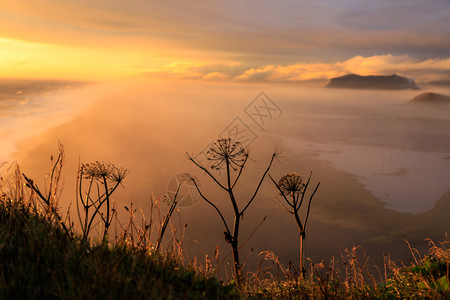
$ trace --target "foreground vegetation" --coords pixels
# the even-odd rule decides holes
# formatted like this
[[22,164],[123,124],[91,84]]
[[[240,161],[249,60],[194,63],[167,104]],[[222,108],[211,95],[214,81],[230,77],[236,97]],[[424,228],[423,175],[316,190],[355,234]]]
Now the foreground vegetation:
[[214,278],[202,276],[191,268],[181,266],[177,260],[169,255],[150,254],[146,249],[135,247],[119,241],[112,245],[101,243],[93,245],[77,236],[70,236],[60,227],[50,221],[48,217],[20,203],[3,199],[0,208],[0,299],[51,299],[55,298],[68,299],[157,299],[178,298],[197,299],[233,298],[235,294],[233,285],[224,285]]
[[[47,193],[41,192],[33,181],[22,175],[18,168],[9,171],[15,176],[5,177],[0,182],[0,299],[26,298],[101,299],[267,299],[273,298],[290,299],[317,298],[321,299],[368,298],[377,299],[432,298],[450,299],[449,278],[450,242],[448,238],[436,245],[430,241],[430,251],[424,256],[411,249],[415,262],[407,266],[394,262],[386,256],[384,270],[374,273],[369,262],[356,247],[343,254],[341,259],[328,263],[310,264],[306,272],[283,266],[275,254],[269,251],[264,253],[264,260],[271,263],[271,268],[259,268],[256,272],[244,274],[239,285],[233,280],[220,281],[212,265],[207,267],[191,262],[186,262],[178,251],[156,251],[155,242],[144,239],[148,228],[135,228],[141,234],[135,240],[127,231],[127,226],[122,227],[124,232],[108,237],[105,229],[97,240],[91,239],[85,226],[79,234],[68,216],[62,217],[57,205],[57,179],[46,189]],[[108,191],[92,203],[107,203]],[[100,210],[94,210],[110,225],[112,217],[103,217]],[[55,173],[58,169],[53,168],[50,179]],[[85,200],[83,210],[88,206]]]

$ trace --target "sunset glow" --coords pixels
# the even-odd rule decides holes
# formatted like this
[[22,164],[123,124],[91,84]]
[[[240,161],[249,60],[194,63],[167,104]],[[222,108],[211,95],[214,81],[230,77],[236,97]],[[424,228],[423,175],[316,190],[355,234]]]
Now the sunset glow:
[[30,42],[20,40],[0,39],[0,77],[27,78],[56,78],[86,80],[91,80],[96,79],[100,80],[130,76],[133,72],[131,66],[131,60],[119,52],[115,53],[104,53],[96,49],[82,48],[71,46]]
[[326,79],[348,73],[369,74],[387,74],[398,73],[416,77],[420,81],[446,80],[445,74],[449,67],[449,31],[448,2],[437,0],[425,3],[418,1],[414,6],[407,1],[379,1],[375,3],[362,1],[320,1],[312,3],[300,1],[285,1],[284,5],[269,1],[221,2],[192,1],[187,4],[170,1],[164,4],[154,1],[142,2],[135,0],[124,3],[120,1],[40,1],[26,0],[18,2],[7,0],[0,4],[0,76],[19,78],[49,78],[103,80],[136,77],[181,78],[211,80],[294,82]]

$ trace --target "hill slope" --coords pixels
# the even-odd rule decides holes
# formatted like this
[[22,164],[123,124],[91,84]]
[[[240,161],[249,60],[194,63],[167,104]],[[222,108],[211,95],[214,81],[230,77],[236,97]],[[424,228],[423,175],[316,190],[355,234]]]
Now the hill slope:
[[410,102],[411,103],[420,103],[439,104],[450,104],[450,96],[445,95],[432,92],[427,92],[419,95],[413,98]]
[[0,209],[0,298],[5,299],[147,299],[224,299],[235,298],[232,286],[225,286],[214,278],[206,278],[181,266],[173,258],[151,254],[142,249],[131,248],[123,244],[118,244],[109,247],[105,244],[94,246],[85,241],[67,235],[60,227],[53,224],[41,215],[21,205],[1,201]]

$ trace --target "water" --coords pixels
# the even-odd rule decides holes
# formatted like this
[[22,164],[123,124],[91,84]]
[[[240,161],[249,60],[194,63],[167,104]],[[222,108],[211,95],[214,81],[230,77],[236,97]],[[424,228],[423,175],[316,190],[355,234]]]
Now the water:
[[98,94],[90,83],[68,81],[50,80],[24,80],[4,79],[0,81],[0,161],[4,162],[14,160],[14,153],[18,150],[17,145],[18,142],[25,142],[34,138],[72,119],[74,116],[83,111],[95,100]]
[[289,138],[284,141],[287,148],[314,155],[320,160],[330,161],[337,169],[357,175],[357,179],[365,185],[373,194],[376,198],[385,203],[388,208],[399,212],[422,213],[431,209],[434,205],[450,188],[450,161],[447,152],[426,152],[377,146],[338,144],[328,144],[310,143]]

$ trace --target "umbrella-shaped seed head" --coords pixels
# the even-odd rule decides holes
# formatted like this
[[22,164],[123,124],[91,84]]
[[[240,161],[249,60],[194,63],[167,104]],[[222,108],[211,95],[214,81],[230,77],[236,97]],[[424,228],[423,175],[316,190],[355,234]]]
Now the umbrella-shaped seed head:
[[232,143],[230,138],[225,139],[218,139],[211,147],[207,152],[208,160],[212,161],[211,168],[217,170],[221,169],[228,162],[231,167],[235,170],[243,164],[248,156],[248,153],[245,149],[240,142],[234,142]]
[[291,173],[285,175],[279,180],[278,185],[283,195],[290,195],[298,193],[302,193],[305,186],[305,185],[302,180],[301,176],[295,173]]
[[103,178],[113,182],[121,183],[128,173],[127,169],[118,168],[111,163],[106,163],[97,161],[92,163],[82,164],[80,169],[82,174],[84,178],[88,179],[92,179],[103,180]]

